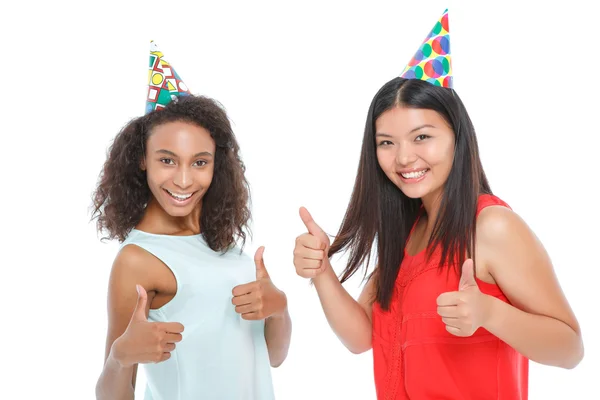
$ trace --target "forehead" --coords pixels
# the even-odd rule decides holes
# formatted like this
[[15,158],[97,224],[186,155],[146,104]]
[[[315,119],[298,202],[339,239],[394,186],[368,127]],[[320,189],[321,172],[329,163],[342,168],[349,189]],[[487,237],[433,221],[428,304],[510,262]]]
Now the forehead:
[[180,155],[197,153],[207,151],[214,154],[215,148],[215,143],[210,134],[206,129],[194,124],[179,121],[177,122],[171,122],[159,125],[153,128],[147,143],[147,149],[153,151],[163,149],[172,151]]
[[435,128],[452,132],[451,128],[440,114],[433,110],[416,108],[411,108],[398,106],[388,110],[381,114],[375,123],[376,133],[399,134],[405,134],[410,132],[414,129],[426,125],[430,125]]

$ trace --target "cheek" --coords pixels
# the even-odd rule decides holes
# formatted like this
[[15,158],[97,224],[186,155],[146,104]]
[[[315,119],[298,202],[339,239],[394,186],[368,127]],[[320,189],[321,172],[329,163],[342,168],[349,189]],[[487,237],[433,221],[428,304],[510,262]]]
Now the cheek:
[[393,170],[394,164],[394,156],[393,152],[380,149],[378,149],[376,154],[377,156],[378,163],[381,169],[386,173],[387,173],[391,170]]
[[197,177],[197,182],[202,186],[206,188],[210,185],[214,176],[214,169],[212,164],[210,168],[206,168],[199,173]]
[[422,148],[421,158],[425,160],[431,167],[440,170],[449,170],[452,164],[453,158],[453,149],[452,147],[442,143],[436,143],[426,147]]
[[158,167],[153,165],[147,167],[146,173],[147,177],[147,181],[150,186],[154,186],[159,185],[163,183],[169,179],[170,172],[167,169]]

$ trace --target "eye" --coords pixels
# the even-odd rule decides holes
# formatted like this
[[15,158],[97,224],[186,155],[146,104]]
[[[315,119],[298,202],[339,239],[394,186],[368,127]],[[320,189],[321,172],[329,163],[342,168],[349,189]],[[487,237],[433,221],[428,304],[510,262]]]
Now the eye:
[[199,160],[195,162],[194,165],[196,165],[200,167],[201,167],[207,164],[208,163],[204,160]]
[[159,161],[165,164],[169,165],[173,165],[174,163],[174,161],[172,159],[168,158],[161,158]]
[[431,137],[425,134],[421,134],[419,135],[415,138],[416,141],[420,141],[424,140],[428,138],[429,138]]
[[379,143],[379,146],[386,146],[394,144],[390,141],[388,140],[384,140]]

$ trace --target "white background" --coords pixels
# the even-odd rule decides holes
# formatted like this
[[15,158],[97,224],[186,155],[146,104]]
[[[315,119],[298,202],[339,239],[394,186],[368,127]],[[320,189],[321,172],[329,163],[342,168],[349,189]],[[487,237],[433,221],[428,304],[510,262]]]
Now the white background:
[[[573,371],[531,364],[530,399],[599,399],[600,356],[598,312],[598,196],[598,95],[600,88],[597,3],[580,1],[542,2],[429,2],[396,0],[360,2],[189,2],[42,2],[2,5],[1,45],[4,77],[0,99],[3,164],[1,207],[2,366],[0,399],[92,399],[103,360],[106,323],[106,295],[108,275],[118,244],[100,244],[89,218],[90,197],[111,139],[128,120],[144,112],[150,38],[154,40],[192,91],[219,99],[227,108],[239,140],[253,194],[254,240],[246,249],[251,256],[259,245],[266,245],[265,262],[276,284],[287,293],[294,331],[288,360],[273,373],[277,399],[374,399],[371,352],[356,357],[347,351],[330,331],[313,288],[295,274],[292,262],[293,239],[304,231],[297,209],[304,204],[327,232],[334,234],[339,226],[353,185],[367,108],[380,85],[398,75],[446,7],[450,9],[451,46],[456,87],[476,126],[484,166],[494,192],[509,203],[529,224],[547,247],[563,288],[582,326],[586,351],[584,361]],[[360,278],[346,285],[353,295],[360,291]]]

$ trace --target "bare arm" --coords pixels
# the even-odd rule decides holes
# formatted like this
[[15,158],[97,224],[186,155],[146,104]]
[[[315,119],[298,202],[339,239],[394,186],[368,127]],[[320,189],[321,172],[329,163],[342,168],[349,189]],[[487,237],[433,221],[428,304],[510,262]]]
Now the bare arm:
[[522,220],[510,210],[502,207],[489,207],[482,211],[478,220],[478,238],[488,270],[507,297],[511,304],[489,297],[489,315],[483,326],[492,333],[529,359],[544,364],[573,369],[583,358],[584,351],[579,324],[561,289],[549,258],[541,243]]
[[286,307],[283,313],[268,317],[265,321],[265,337],[271,366],[275,368],[280,366],[284,362],[287,357],[291,339],[292,325],[290,316],[287,307]]
[[366,284],[357,301],[346,291],[332,269],[328,259],[322,261],[327,265],[325,271],[313,279],[324,312],[330,326],[342,343],[354,354],[359,354],[371,349],[372,327],[371,321],[372,307],[375,291],[372,277]]
[[372,335],[371,313],[375,292],[374,281],[372,277],[367,283],[357,301],[345,290],[332,268],[328,257],[329,239],[325,233],[315,222],[310,214],[305,208],[300,208],[300,216],[309,232],[297,237],[294,252],[294,264],[298,275],[307,278],[311,278],[316,288],[324,312],[330,326],[339,339],[352,353],[359,354],[371,349],[372,345],[371,341]]
[[[130,321],[137,302],[138,295],[136,291],[136,283],[148,289],[147,274],[138,266],[148,260],[142,250],[134,246],[125,246],[117,256],[113,265],[109,282],[108,297],[108,328],[105,353],[105,364],[96,386],[96,399],[101,400],[129,400],[134,399],[134,393],[137,370],[137,364],[132,366],[122,366],[116,359],[113,344],[125,331]],[[146,316],[147,316],[154,292],[149,292],[146,307]]]

